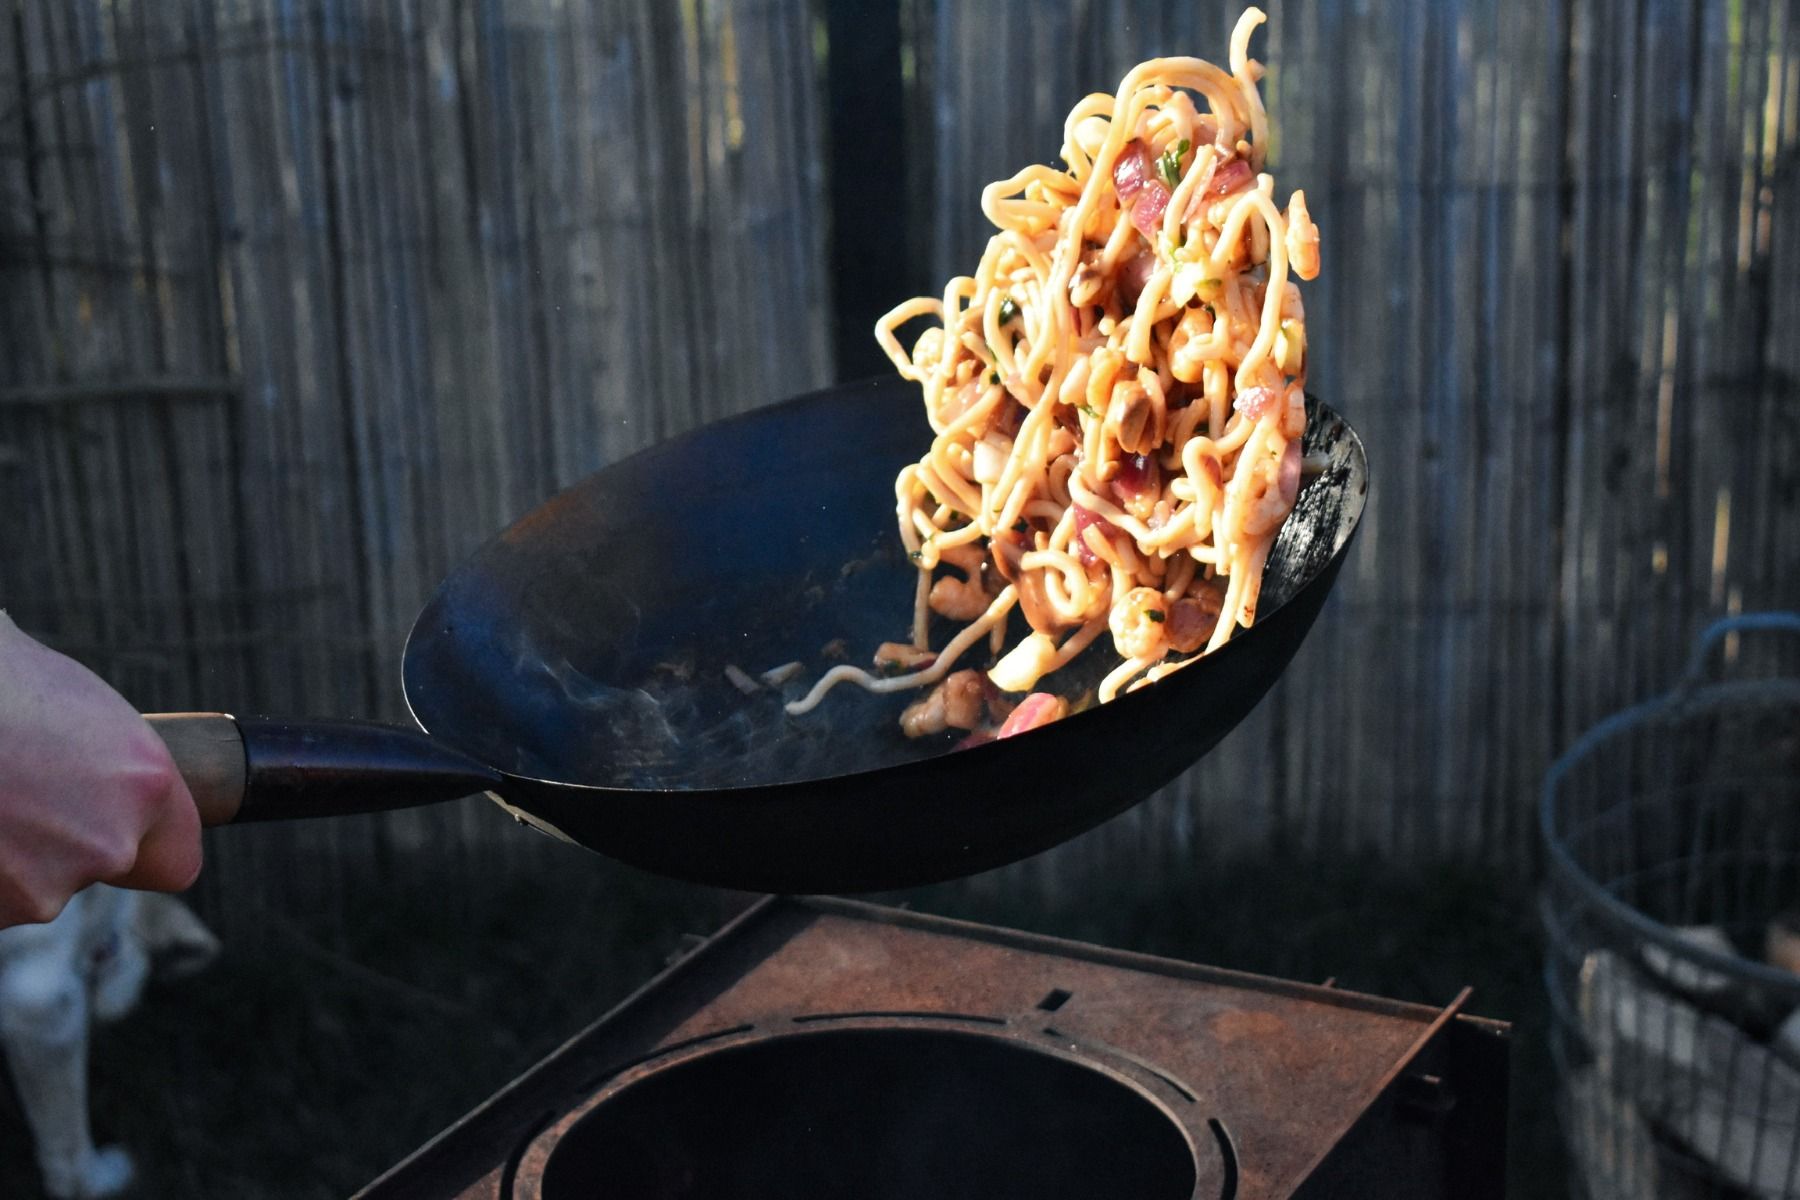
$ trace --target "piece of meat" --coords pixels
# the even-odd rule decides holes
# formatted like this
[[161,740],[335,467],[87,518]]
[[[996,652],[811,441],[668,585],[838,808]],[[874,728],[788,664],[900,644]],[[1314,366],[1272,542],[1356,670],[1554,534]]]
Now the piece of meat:
[[1060,697],[1035,691],[1020,702],[995,735],[996,739],[1004,739],[1054,722],[1067,715],[1068,703]]
[[928,649],[918,647],[909,643],[883,642],[874,654],[874,665],[881,674],[898,674],[927,668],[935,661],[936,653]]
[[1166,634],[1170,647],[1178,653],[1192,653],[1202,648],[1214,632],[1223,603],[1223,593],[1214,585],[1197,582],[1190,594],[1182,597],[1169,606],[1166,624]]
[[981,725],[986,692],[985,681],[980,670],[962,670],[951,674],[928,693],[905,709],[900,719],[902,730],[910,739],[942,732],[949,727],[972,731]]

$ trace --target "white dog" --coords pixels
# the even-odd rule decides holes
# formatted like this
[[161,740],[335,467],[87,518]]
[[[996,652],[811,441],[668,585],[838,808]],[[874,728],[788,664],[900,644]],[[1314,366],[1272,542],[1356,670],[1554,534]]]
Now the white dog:
[[180,900],[97,885],[75,896],[54,922],[0,929],[0,1042],[34,1140],[45,1192],[58,1200],[97,1200],[123,1192],[132,1182],[133,1164],[123,1147],[93,1145],[87,1102],[87,1052],[90,1020],[112,1021],[136,1005],[153,966],[160,976],[178,977],[200,969],[216,955],[219,942]]

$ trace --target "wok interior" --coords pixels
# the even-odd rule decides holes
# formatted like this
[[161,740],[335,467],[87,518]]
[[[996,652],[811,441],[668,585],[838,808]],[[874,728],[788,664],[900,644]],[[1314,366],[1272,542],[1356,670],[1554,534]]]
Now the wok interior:
[[604,1196],[611,1200],[920,1200],[1094,1200],[1128,1196],[1140,1200],[1189,1200],[1198,1178],[1193,1151],[1177,1123],[1142,1092],[1101,1071],[993,1037],[931,1030],[858,1029],[811,1033],[753,1042],[691,1058],[633,1083],[604,1100],[564,1134],[547,1160],[541,1183],[541,1200]]
[[[502,770],[553,781],[629,789],[704,789],[758,786],[871,771],[947,752],[947,739],[907,740],[896,729],[903,698],[841,686],[810,714],[789,718],[782,707],[839,660],[864,665],[879,642],[909,638],[915,574],[894,530],[893,476],[920,452],[926,436],[915,388],[897,379],[834,388],[704,428],[604,469],[543,505],[489,544],[448,578],[415,627],[404,661],[407,698],[423,728]],[[1357,436],[1329,409],[1316,403],[1305,449],[1327,466],[1305,484],[1266,566],[1260,623],[1265,623],[1345,546],[1361,513],[1366,471]],[[1112,666],[1108,654],[1092,652],[1045,683],[1076,700]],[[803,670],[783,687],[740,691],[726,667],[749,679],[795,660]],[[1243,653],[1255,629],[1242,632],[1219,653]]]

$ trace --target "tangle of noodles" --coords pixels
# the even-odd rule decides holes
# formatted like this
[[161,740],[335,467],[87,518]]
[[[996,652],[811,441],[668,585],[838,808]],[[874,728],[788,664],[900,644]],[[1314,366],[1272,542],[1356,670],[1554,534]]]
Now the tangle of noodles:
[[[1209,652],[1254,620],[1264,560],[1298,490],[1304,421],[1305,315],[1293,276],[1309,280],[1318,274],[1318,236],[1300,192],[1278,207],[1272,178],[1262,172],[1267,123],[1257,88],[1263,67],[1247,57],[1250,36],[1265,15],[1249,8],[1231,35],[1229,71],[1195,58],[1158,58],[1131,69],[1114,95],[1083,98],[1064,122],[1063,170],[1035,164],[983,190],[983,211],[997,228],[973,276],[951,279],[941,296],[907,300],[879,320],[875,334],[902,376],[921,385],[934,443],[895,483],[900,536],[919,569],[912,640],[924,669],[885,678],[851,667],[836,667],[788,710],[804,713],[841,680],[884,691],[935,683],[985,633],[998,653],[1008,613],[1017,604],[1032,630],[987,673],[1002,691],[1026,692],[1108,630],[1121,663],[1099,687],[1102,702],[1179,664],[1169,656]],[[928,654],[931,613],[971,623],[940,654]],[[920,318],[931,322],[906,350],[897,331]]]

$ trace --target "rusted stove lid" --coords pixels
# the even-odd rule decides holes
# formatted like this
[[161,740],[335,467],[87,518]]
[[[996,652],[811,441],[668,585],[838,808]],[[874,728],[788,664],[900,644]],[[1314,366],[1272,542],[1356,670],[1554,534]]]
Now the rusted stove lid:
[[[1414,1105],[1428,1121],[1444,1099],[1433,1091],[1452,1059],[1482,1059],[1499,1079],[1497,1094],[1473,1098],[1504,1126],[1504,1025],[1460,1014],[1461,997],[1444,1008],[1414,1005],[835,899],[787,899],[759,903],[481,1107],[365,1190],[367,1200],[441,1196],[466,1200],[560,1200],[559,1171],[628,1180],[631,1169],[603,1153],[621,1129],[640,1135],[671,1117],[729,1140],[720,1123],[783,1101],[771,1055],[787,1055],[779,1071],[818,1086],[835,1060],[845,1075],[832,1100],[908,1088],[948,1071],[982,1083],[917,1107],[942,1111],[1053,1096],[1116,1125],[1157,1163],[1144,1177],[1157,1195],[1283,1197],[1302,1194],[1354,1131],[1394,1104]],[[1076,1136],[1051,1102],[1030,1116],[1047,1142]],[[764,1092],[743,1104],[670,1101],[755,1086]],[[659,1143],[653,1154],[670,1163],[686,1152],[680,1144]],[[869,1119],[875,1129],[901,1117],[890,1104]],[[1008,1070],[1031,1081],[1020,1088],[993,1081]],[[621,1200],[652,1194],[619,1184]]]

